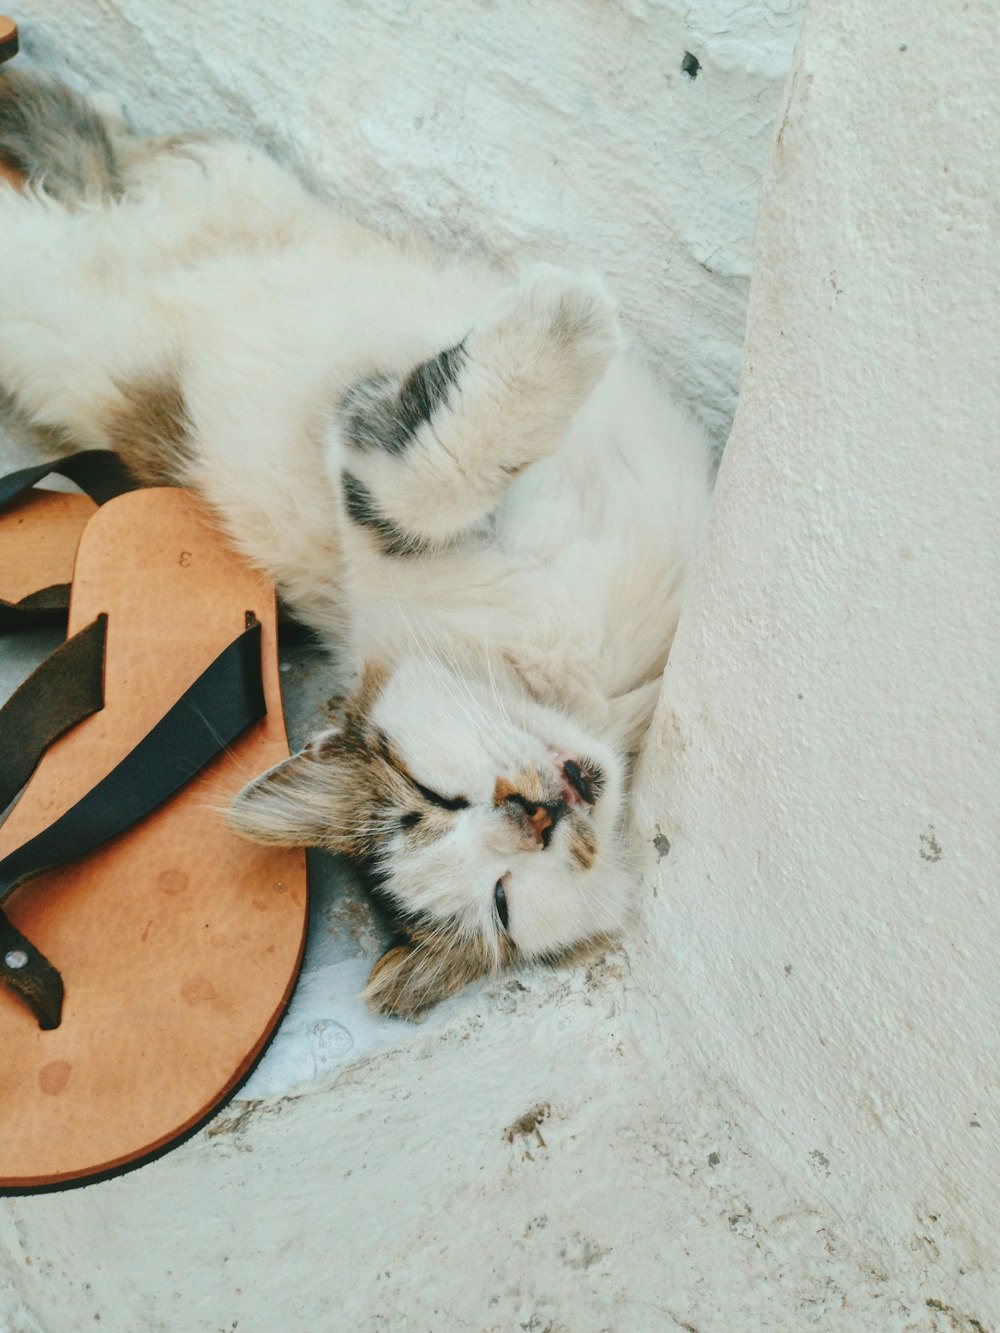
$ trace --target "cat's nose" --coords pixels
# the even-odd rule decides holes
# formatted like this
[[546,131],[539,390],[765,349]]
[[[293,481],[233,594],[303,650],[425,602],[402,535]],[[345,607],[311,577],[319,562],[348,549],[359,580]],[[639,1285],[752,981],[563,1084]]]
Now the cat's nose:
[[548,847],[551,837],[558,822],[566,812],[567,807],[564,802],[550,803],[535,803],[515,793],[505,799],[504,806],[509,814],[513,816],[523,831],[533,838],[536,845],[544,848]]

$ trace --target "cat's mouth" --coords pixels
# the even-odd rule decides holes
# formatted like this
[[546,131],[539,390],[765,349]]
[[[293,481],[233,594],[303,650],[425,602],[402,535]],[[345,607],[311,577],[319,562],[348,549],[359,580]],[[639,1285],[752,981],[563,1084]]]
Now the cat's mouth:
[[559,756],[559,766],[562,799],[567,806],[591,812],[603,789],[604,777],[600,768],[578,756]]

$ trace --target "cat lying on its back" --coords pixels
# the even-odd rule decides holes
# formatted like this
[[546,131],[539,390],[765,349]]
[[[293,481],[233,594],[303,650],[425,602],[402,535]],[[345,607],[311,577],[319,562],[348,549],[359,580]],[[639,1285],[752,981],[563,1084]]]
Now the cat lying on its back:
[[702,432],[624,353],[612,302],[596,279],[544,266],[513,280],[399,247],[334,214],[256,148],[213,138],[140,140],[57,85],[18,73],[0,76],[0,157],[28,173],[34,190],[0,190],[0,382],[29,420],[85,447],[115,447],[145,480],[190,486],[209,501],[235,543],[270,574],[294,612],[338,645],[351,677],[343,721],[242,791],[229,816],[238,831],[263,842],[327,847],[362,862],[400,925],[399,941],[375,964],[366,994],[382,1010],[411,1015],[483,972],[522,958],[558,958],[621,928],[633,879],[626,820],[628,763],[648,723],[676,623],[683,576],[708,500],[709,452]]

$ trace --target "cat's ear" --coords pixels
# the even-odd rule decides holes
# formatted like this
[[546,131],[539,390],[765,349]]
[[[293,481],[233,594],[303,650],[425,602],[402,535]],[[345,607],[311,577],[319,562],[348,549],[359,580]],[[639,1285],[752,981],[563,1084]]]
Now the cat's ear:
[[286,847],[324,847],[337,852],[349,853],[352,849],[351,829],[357,826],[357,774],[336,728],[315,737],[306,749],[273,767],[242,789],[229,805],[228,822],[237,833],[255,842]]
[[389,675],[380,663],[368,663],[358,687],[342,704],[342,722],[314,736],[304,750],[277,765],[249,784],[232,800],[227,817],[232,828],[247,839],[265,844],[292,847],[321,847],[346,855],[361,855],[373,798],[371,758],[365,739],[366,721]]
[[395,941],[373,966],[363,996],[374,1010],[392,1016],[413,1019],[438,1002],[453,994],[470,982],[493,970],[495,963],[482,946],[443,930],[429,931],[421,938],[404,937]]

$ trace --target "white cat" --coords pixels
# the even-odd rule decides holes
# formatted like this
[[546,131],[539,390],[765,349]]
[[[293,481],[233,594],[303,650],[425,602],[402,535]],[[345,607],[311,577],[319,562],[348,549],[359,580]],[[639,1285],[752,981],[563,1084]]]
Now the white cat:
[[481,973],[519,959],[564,957],[624,925],[634,879],[627,820],[628,767],[649,720],[678,616],[684,573],[708,502],[711,455],[703,432],[624,351],[612,302],[597,278],[539,266],[514,279],[389,242],[338,216],[257,149],[207,137],[142,141],[58,86],[20,73],[0,76],[0,157],[26,171],[33,185],[24,194],[0,186],[0,381],[26,419],[78,447],[115,447],[146,480],[189,486],[208,500],[235,544],[270,575],[294,612],[336,644],[349,681],[342,723],[243,790],[229,816],[240,833],[264,842],[324,847],[357,859],[399,926],[399,938],[374,967],[366,993],[377,1008],[412,1015]]

